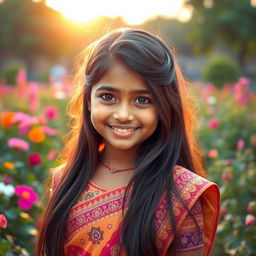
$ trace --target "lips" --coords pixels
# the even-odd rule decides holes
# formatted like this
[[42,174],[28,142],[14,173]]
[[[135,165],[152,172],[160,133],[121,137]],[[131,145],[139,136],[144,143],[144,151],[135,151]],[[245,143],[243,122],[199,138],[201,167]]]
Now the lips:
[[109,126],[114,134],[120,137],[128,137],[132,135],[138,128],[134,127],[126,127],[114,126],[110,126],[109,124]]

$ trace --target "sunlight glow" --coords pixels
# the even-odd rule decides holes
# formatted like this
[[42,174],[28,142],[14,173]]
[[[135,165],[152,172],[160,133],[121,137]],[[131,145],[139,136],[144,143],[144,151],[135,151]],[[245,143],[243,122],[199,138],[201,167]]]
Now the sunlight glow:
[[156,1],[134,0],[123,1],[117,0],[110,0],[106,1],[94,0],[87,1],[83,0],[47,0],[47,5],[59,11],[67,18],[74,21],[82,23],[90,22],[97,18],[101,16],[107,16],[111,18],[122,16],[127,24],[139,24],[150,18],[154,17],[159,15],[167,17],[175,17],[180,18],[184,20],[184,14],[187,18],[189,10],[187,8],[187,15],[182,10],[182,6],[183,0],[160,0]]

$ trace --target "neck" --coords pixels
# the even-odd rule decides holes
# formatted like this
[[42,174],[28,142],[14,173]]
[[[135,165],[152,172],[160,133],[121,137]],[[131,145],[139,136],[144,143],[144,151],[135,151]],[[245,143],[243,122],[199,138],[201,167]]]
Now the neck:
[[112,148],[114,147],[108,147],[108,145],[106,145],[104,150],[102,153],[101,160],[105,163],[112,167],[120,169],[129,168],[134,167],[135,165],[136,158],[138,153],[138,149],[123,150]]

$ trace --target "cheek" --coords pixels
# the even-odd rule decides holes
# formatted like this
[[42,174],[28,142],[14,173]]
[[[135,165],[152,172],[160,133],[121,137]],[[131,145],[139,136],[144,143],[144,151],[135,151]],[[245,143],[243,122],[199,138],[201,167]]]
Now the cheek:
[[159,118],[157,112],[155,110],[151,110],[153,111],[150,111],[146,114],[144,116],[144,123],[147,127],[149,129],[153,131],[152,133],[154,132],[157,126]]

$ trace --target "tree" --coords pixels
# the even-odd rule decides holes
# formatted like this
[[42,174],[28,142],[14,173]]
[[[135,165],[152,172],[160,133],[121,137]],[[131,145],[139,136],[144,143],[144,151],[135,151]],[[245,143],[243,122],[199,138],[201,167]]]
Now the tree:
[[69,43],[67,39],[69,38],[65,31],[64,20],[61,15],[61,14],[46,6],[44,1],[38,2],[34,2],[31,0],[5,0],[0,5],[0,55],[7,58],[11,56],[20,57],[28,61],[39,56],[45,56],[53,58],[56,58],[62,55],[68,48]]
[[193,7],[192,16],[192,23],[194,28],[191,33],[191,39],[196,41],[197,43],[198,50],[204,52],[211,49],[219,43],[224,42],[229,47],[236,51],[239,62],[242,69],[247,58],[256,52],[256,35],[255,31],[256,15],[256,9],[250,4],[250,0],[186,0],[185,4]]

